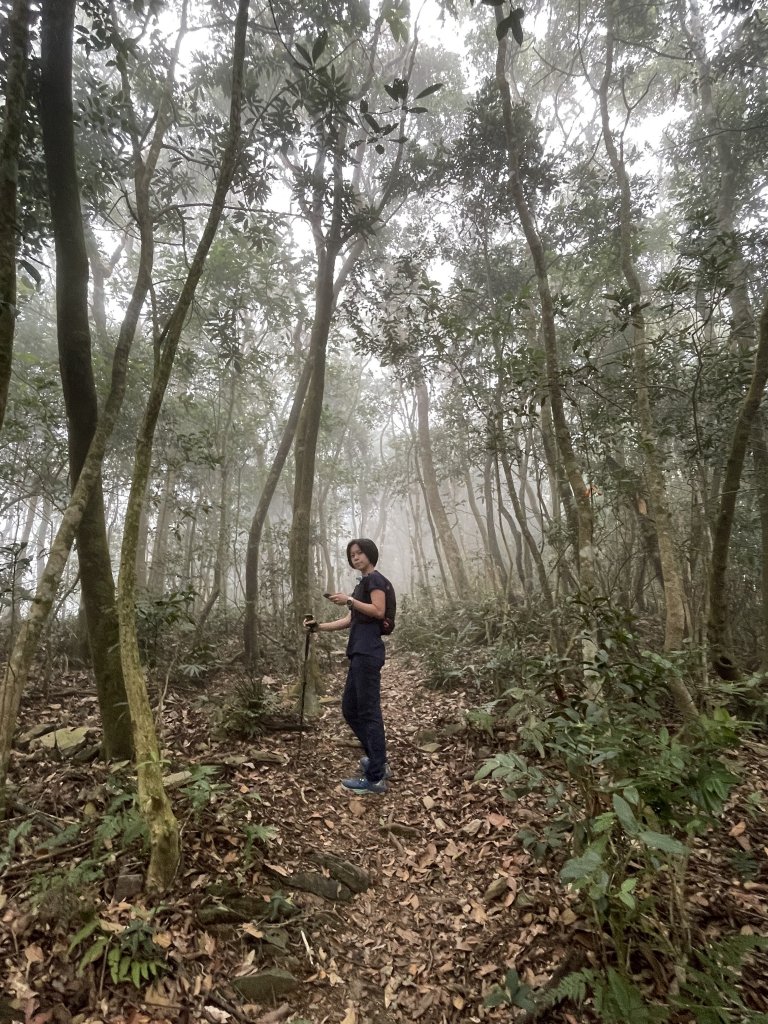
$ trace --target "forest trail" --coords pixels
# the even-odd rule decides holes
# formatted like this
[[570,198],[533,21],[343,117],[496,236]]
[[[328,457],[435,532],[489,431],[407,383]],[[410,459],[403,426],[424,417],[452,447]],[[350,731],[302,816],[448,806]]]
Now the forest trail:
[[[115,933],[142,914],[142,896],[114,899],[120,878],[142,870],[142,852],[98,831],[114,795],[114,770],[98,761],[86,765],[54,764],[38,750],[16,754],[20,801],[39,821],[84,822],[82,832],[56,854],[46,851],[47,832],[21,837],[0,891],[0,962],[7,976],[4,996],[34,1024],[131,1024],[241,1021],[381,1024],[509,1019],[509,1009],[482,1009],[483,996],[514,965],[529,984],[543,984],[573,937],[575,915],[551,894],[546,872],[524,852],[514,834],[534,812],[504,802],[497,782],[474,783],[482,737],[463,728],[463,709],[473,703],[465,693],[426,690],[417,669],[390,660],[383,672],[383,705],[393,776],[387,796],[354,796],[339,781],[355,772],[360,751],[342,718],[339,705],[346,662],[337,659],[326,677],[328,690],[322,714],[299,748],[297,732],[270,733],[251,743],[224,738],[215,721],[232,686],[221,680],[209,691],[168,693],[163,714],[165,743],[176,753],[168,768],[176,812],[183,821],[183,863],[175,887],[150,920],[171,969],[141,994],[129,984],[113,985],[99,961],[78,972],[78,964],[93,938],[68,949],[83,917],[84,891],[95,892],[95,912],[105,931]],[[318,870],[315,854],[327,853],[366,870],[371,886],[345,903],[292,888],[289,876]],[[233,894],[268,902],[276,890],[296,908],[286,920],[221,922],[211,904],[233,904]],[[237,976],[277,968],[291,973],[299,984],[285,995],[252,1004],[230,986]],[[31,701],[24,712],[27,726],[57,715],[57,724],[96,724],[94,699],[76,700]],[[29,900],[30,891],[60,892],[56,883],[31,879],[39,860],[38,873],[54,866],[77,885],[75,914],[63,898]],[[89,887],[78,880],[90,842],[107,847],[105,876]],[[258,826],[273,826],[274,836],[263,846],[249,838],[247,818]],[[197,779],[181,789],[177,773],[191,770]]]
[[499,784],[472,781],[478,765],[478,736],[470,737],[462,723],[462,710],[470,703],[465,693],[442,694],[425,689],[417,671],[391,661],[384,667],[382,700],[392,774],[388,795],[356,797],[340,786],[340,779],[356,773],[359,747],[340,715],[342,668],[332,683],[318,731],[305,737],[300,757],[293,742],[289,769],[266,765],[253,779],[283,840],[269,857],[289,870],[312,868],[307,853],[321,849],[363,867],[371,875],[371,888],[336,910],[331,928],[325,919],[310,927],[301,970],[310,977],[302,1001],[309,1021],[342,1021],[359,1024],[417,1020],[432,1022],[493,1019],[494,1014],[480,1009],[483,995],[515,965],[531,985],[543,982],[532,965],[546,967],[555,946],[559,960],[564,954],[563,920],[572,925],[576,916],[554,903],[543,873],[522,850],[515,834],[533,812],[502,801]]

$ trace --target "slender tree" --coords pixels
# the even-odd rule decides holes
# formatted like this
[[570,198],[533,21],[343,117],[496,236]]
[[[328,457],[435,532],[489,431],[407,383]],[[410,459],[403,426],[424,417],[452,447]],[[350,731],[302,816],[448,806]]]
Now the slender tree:
[[14,0],[8,22],[8,52],[6,58],[5,104],[2,132],[0,139],[0,429],[4,421],[10,380],[17,308],[17,257],[20,239],[17,194],[18,190],[19,156],[26,104],[26,83],[30,36],[31,8],[29,0]]

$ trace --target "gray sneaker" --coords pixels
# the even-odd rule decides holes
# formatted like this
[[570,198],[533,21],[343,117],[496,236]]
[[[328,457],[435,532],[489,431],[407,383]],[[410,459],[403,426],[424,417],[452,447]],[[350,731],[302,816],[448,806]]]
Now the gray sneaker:
[[371,794],[382,795],[386,793],[388,788],[387,784],[383,779],[378,782],[370,782],[366,777],[361,778],[356,778],[346,779],[342,781],[342,786],[361,795]]
[[[363,756],[359,762],[359,770],[366,776],[369,766],[369,759],[367,756]],[[385,762],[384,773],[383,778],[385,781],[391,778],[392,773],[388,762]]]

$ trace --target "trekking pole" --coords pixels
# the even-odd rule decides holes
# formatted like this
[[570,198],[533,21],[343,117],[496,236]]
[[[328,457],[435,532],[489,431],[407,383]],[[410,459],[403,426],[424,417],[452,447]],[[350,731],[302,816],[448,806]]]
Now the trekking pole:
[[[304,655],[302,669],[302,679],[300,699],[299,732],[298,757],[301,753],[304,724],[304,713],[308,666],[308,659],[311,641],[312,632],[308,630],[305,638]],[[305,619],[311,617],[306,615]]]

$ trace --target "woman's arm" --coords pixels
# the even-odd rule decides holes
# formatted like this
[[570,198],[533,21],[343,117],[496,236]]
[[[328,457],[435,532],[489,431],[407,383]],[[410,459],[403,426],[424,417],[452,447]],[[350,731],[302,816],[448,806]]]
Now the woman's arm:
[[[371,603],[364,602],[353,598],[346,594],[340,593],[328,595],[328,599],[338,605],[348,604],[350,611],[355,610],[369,618],[384,620],[385,614],[386,600],[385,591],[378,589],[370,591]],[[340,629],[345,627],[331,623],[325,623],[326,628]],[[349,625],[352,617],[348,616],[346,624]]]
[[351,624],[351,614],[347,614],[343,618],[326,622],[318,623],[318,631],[336,631],[348,628]]

